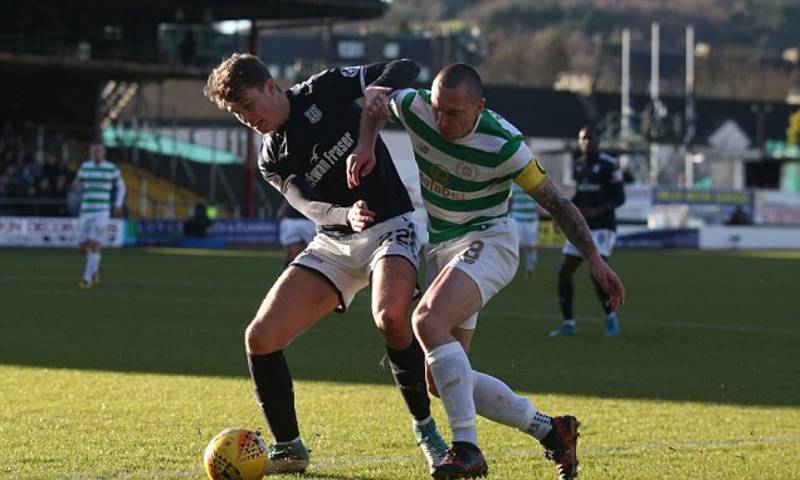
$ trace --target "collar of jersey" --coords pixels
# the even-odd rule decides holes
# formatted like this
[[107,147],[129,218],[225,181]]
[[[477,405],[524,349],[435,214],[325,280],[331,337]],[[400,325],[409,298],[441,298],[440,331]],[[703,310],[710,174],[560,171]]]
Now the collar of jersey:
[[473,126],[470,132],[465,136],[456,139],[451,142],[452,143],[460,144],[469,139],[476,131],[480,122],[482,116],[485,110],[482,110],[480,114],[477,116]]

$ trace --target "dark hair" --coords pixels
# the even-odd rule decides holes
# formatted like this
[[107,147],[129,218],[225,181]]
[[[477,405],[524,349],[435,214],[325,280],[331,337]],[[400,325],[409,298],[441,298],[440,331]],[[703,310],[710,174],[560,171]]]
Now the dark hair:
[[445,66],[437,75],[437,78],[442,87],[450,89],[463,85],[467,87],[468,91],[477,99],[482,98],[482,82],[479,74],[472,66],[461,63],[456,63]]
[[246,90],[252,88],[259,88],[268,80],[272,78],[266,66],[256,55],[235,53],[220,63],[209,75],[206,85],[203,90],[204,95],[216,104],[220,109],[225,109],[241,100]]

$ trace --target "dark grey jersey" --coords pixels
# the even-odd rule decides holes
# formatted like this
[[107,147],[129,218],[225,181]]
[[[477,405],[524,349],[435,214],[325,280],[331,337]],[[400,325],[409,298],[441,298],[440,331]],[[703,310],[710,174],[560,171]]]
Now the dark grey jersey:
[[572,200],[577,207],[595,207],[608,206],[608,211],[602,215],[586,220],[590,229],[605,229],[616,230],[615,209],[624,203],[625,199],[622,173],[615,158],[600,151],[600,153],[585,155],[578,158],[573,166],[573,177],[576,183],[576,192]]
[[[388,64],[381,63],[367,66],[332,68],[314,76],[287,91],[290,107],[289,117],[283,126],[265,136],[260,153],[259,167],[264,179],[285,195],[288,181],[301,188],[304,198],[347,208],[358,200],[364,200],[371,211],[375,212],[375,224],[414,209],[408,194],[396,170],[386,146],[379,136],[375,149],[376,165],[373,171],[361,180],[360,185],[353,189],[346,187],[346,159],[356,146],[358,139],[361,109],[354,101],[363,95],[363,88],[383,75]],[[324,231],[346,234],[353,232],[347,224],[320,224]],[[400,85],[414,80],[394,76]],[[296,199],[293,206],[303,211],[302,200],[298,206]],[[387,86],[402,87],[389,81]]]

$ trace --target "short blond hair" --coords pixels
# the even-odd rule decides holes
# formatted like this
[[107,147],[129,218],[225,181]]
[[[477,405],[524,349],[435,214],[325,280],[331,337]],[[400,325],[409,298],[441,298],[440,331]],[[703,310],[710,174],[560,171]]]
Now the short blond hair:
[[266,66],[256,55],[235,53],[223,61],[210,73],[206,84],[203,90],[204,95],[217,105],[221,109],[226,109],[240,101],[243,97],[246,90],[252,88],[259,88],[268,80],[272,78]]

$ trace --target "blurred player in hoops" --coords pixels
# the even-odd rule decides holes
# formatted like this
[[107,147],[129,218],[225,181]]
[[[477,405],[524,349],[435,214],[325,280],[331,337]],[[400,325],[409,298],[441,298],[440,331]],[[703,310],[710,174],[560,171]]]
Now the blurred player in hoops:
[[221,108],[230,111],[238,120],[264,136],[258,165],[265,180],[283,195],[289,204],[318,225],[318,233],[305,250],[299,254],[271,287],[245,334],[249,366],[259,403],[276,441],[270,447],[270,473],[305,471],[310,458],[300,436],[289,369],[283,350],[293,338],[334,310],[345,311],[357,292],[372,282],[372,311],[375,323],[384,338],[393,376],[413,417],[413,431],[431,469],[440,463],[447,449],[430,415],[430,403],[425,386],[424,354],[405,319],[415,290],[418,255],[415,226],[411,218],[412,204],[383,142],[376,143],[374,153],[378,160],[368,180],[355,190],[346,188],[346,159],[358,141],[361,110],[355,103],[369,84],[391,89],[406,87],[416,76],[420,68],[410,60],[326,70],[287,90],[280,88],[257,56],[235,53],[211,72],[204,93]]
[[510,207],[510,214],[516,227],[519,239],[519,243],[520,251],[524,257],[526,277],[530,278],[534,275],[538,259],[538,239],[539,221],[538,206],[535,200],[517,184],[513,183],[511,188]]
[[[103,241],[107,234],[106,229],[113,208],[114,216],[121,217],[123,203],[126,191],[124,182],[117,166],[105,159],[106,151],[104,146],[100,143],[92,143],[89,148],[90,160],[83,162],[78,170],[75,181],[75,186],[80,188],[81,194],[78,241],[79,250],[85,257],[85,266],[83,275],[79,284],[79,288],[91,288],[100,282],[101,249]],[[112,196],[114,197],[112,209]]]

